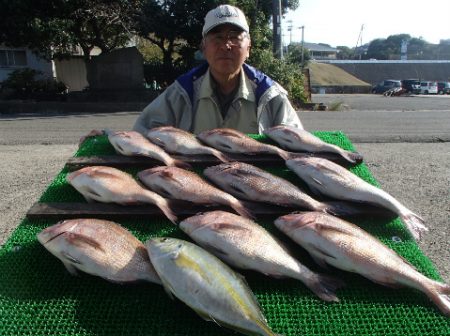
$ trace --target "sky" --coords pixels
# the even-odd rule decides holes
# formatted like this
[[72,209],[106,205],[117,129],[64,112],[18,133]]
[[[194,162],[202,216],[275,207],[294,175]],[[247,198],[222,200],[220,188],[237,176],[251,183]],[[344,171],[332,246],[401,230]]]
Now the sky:
[[[292,34],[292,42],[301,42],[302,31],[299,27],[304,26],[304,41],[314,43],[325,43],[333,47],[342,46],[353,47],[368,43],[377,38],[386,38],[390,36],[404,33],[416,38],[421,38],[427,42],[437,44],[442,39],[450,39],[450,0],[325,0],[299,0],[300,5],[295,11],[286,13],[282,22],[283,41],[285,45],[290,43]],[[292,32],[287,30],[291,24]]]

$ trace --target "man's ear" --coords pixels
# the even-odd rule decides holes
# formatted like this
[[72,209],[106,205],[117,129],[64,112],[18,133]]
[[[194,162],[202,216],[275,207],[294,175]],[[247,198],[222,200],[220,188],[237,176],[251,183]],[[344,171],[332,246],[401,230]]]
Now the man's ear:
[[199,48],[202,53],[204,52],[205,44],[205,40],[206,39],[202,38]]

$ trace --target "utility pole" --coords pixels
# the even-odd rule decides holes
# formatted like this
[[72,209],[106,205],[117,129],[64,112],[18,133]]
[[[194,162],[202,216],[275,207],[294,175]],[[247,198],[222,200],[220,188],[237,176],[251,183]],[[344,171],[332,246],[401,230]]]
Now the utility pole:
[[281,29],[281,18],[282,20],[281,11],[281,0],[272,0],[273,18],[273,52],[274,56],[280,59],[283,59],[282,32]]
[[364,28],[364,24],[362,24],[361,27],[358,38],[356,45],[354,54],[356,55],[357,50],[358,48],[358,44],[360,44],[361,51],[360,49],[359,53],[359,60],[361,60],[362,56],[362,42],[363,44],[362,40],[362,36]]
[[304,30],[305,26],[304,25],[298,28],[302,30],[301,41],[301,66],[303,69],[304,65]]
[[290,38],[289,43],[291,46],[292,42],[292,36],[293,24],[292,26],[293,21],[291,20],[287,21],[288,22],[288,26],[287,29],[290,33]]

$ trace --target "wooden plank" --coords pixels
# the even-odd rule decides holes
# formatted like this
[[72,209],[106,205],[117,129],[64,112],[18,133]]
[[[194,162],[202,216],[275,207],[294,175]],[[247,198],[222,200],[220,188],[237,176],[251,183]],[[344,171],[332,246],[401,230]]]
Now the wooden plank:
[[[108,155],[95,155],[97,156],[75,157],[69,158],[66,164],[66,168],[70,171],[78,170],[86,166],[109,166],[117,168],[126,168],[141,167],[146,168],[163,165],[160,161],[148,157],[136,156]],[[284,160],[280,157],[276,155],[266,154],[251,155],[239,154],[225,154],[234,161],[244,162],[252,164],[283,164]],[[191,164],[206,165],[204,166],[220,164],[222,162],[215,157],[210,155],[173,155],[172,157]],[[324,158],[345,166],[351,165],[339,155],[332,153],[299,153],[297,154]]]
[[[51,203],[38,203],[33,205],[26,214],[27,218],[34,219],[52,219],[85,218],[122,219],[139,217],[143,218],[159,216],[164,217],[164,215],[160,209],[152,204],[132,205],[122,205],[110,203],[75,203],[71,202]],[[202,205],[197,205],[186,201],[170,200],[170,206],[174,213],[181,218],[194,215],[198,213],[215,210],[221,210],[235,212],[230,208],[225,206],[217,205],[208,206]],[[305,209],[279,206],[255,202],[243,201],[243,203],[251,212],[255,217],[266,216],[279,216],[298,211],[308,211]],[[352,208],[354,212],[353,216],[376,216],[389,217],[396,216],[391,213],[377,207],[353,203],[348,203]]]
[[[35,203],[29,210],[26,215],[29,219],[40,219],[44,218],[49,219],[82,218],[92,217],[95,218],[102,218],[121,219],[133,217],[153,217],[158,216],[165,217],[160,209],[152,204],[138,205],[123,205],[108,203],[75,203],[65,202],[63,203]],[[225,206],[203,206],[184,201],[180,201],[170,200],[171,208],[176,215],[181,217],[194,215],[201,212],[216,210],[221,210],[233,212],[233,209]],[[245,204],[252,210],[253,215],[277,215],[289,213],[298,209],[280,207],[273,205],[268,205],[260,203],[246,202]]]

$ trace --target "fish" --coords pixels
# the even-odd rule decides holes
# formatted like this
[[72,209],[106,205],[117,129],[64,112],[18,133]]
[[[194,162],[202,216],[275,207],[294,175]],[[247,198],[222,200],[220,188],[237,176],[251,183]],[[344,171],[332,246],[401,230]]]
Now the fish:
[[[306,130],[287,125],[278,125],[264,130],[263,133],[278,144],[283,148],[293,152],[304,151],[312,153],[335,153],[339,155],[349,162],[353,164],[361,163],[363,160],[363,156],[359,153],[345,150],[336,145],[327,143]],[[292,154],[290,158],[293,158]]]
[[115,222],[89,218],[64,220],[46,228],[37,234],[37,239],[47,250],[61,261],[69,273],[73,275],[78,275],[79,271],[102,278],[114,283],[122,284],[142,281],[146,281],[158,284],[162,284],[150,261],[145,245],[124,228]]
[[196,215],[185,219],[180,222],[179,227],[198,244],[231,266],[256,271],[275,278],[288,277],[299,280],[324,301],[340,302],[334,291],[343,285],[341,281],[334,278],[318,274],[312,271],[299,261],[292,257],[284,245],[261,226],[249,219],[224,211],[217,210]]
[[132,176],[113,167],[99,166],[88,166],[73,172],[67,175],[66,179],[77,191],[81,193],[88,202],[97,201],[107,203],[117,203],[123,205],[127,205],[143,203],[149,203],[158,206],[170,221],[176,224],[177,218],[170,208],[168,201],[156,193],[146,189],[139,184]]
[[148,240],[146,245],[151,261],[167,292],[172,294],[191,308],[207,321],[213,321],[219,325],[247,334],[270,335],[276,335],[269,327],[254,294],[245,281],[243,277],[213,255],[202,248],[190,242],[174,238],[161,237]]
[[187,169],[193,168],[189,164],[177,159],[173,158],[160,147],[151,142],[141,134],[135,131],[113,131],[105,128],[104,133],[108,135],[108,140],[118,153],[127,156],[143,156],[152,158],[161,162],[168,166],[176,166]]
[[289,181],[269,173],[264,170],[249,164],[240,162],[232,162],[230,163],[224,163],[206,168],[202,173],[211,181],[225,191],[240,199],[274,204],[286,207],[292,207],[327,212],[338,215],[349,215],[360,214],[360,210],[343,202],[337,202],[331,203],[321,202],[311,197]]
[[286,160],[291,157],[290,153],[278,147],[269,144],[265,144],[251,138],[242,132],[228,128],[217,128],[210,130],[204,131],[198,134],[197,138],[204,143],[221,151],[231,153],[236,153],[249,155],[264,154],[272,154],[277,155]]
[[146,134],[146,136],[150,141],[163,148],[167,152],[171,154],[196,155],[206,154],[215,156],[218,159],[223,162],[227,162],[232,161],[226,155],[214,148],[203,145],[192,133],[170,126],[160,126],[149,130]]
[[330,215],[318,212],[302,212],[294,214],[290,214],[277,218],[274,223],[276,227],[297,243],[308,251],[316,262],[323,266],[331,265],[342,270],[357,273],[378,284],[390,287],[405,287],[414,288],[424,293],[440,310],[445,316],[450,316],[450,286],[433,280],[420,273],[406,260],[379,240],[356,225]]
[[414,239],[420,240],[424,232],[429,230],[424,224],[423,218],[411,211],[390,194],[383,190],[370,184],[343,167],[330,161],[325,159],[309,157],[310,158],[298,158],[287,160],[286,163],[287,167],[299,176],[309,187],[314,193],[328,196],[336,199],[357,202],[363,202],[372,204],[390,210],[399,216],[403,221]]
[[231,195],[213,186],[195,173],[176,167],[166,167],[162,166],[143,170],[137,174],[138,178],[147,187],[165,197],[171,199],[185,200],[197,204],[203,204],[207,205],[214,204],[222,204],[230,207],[243,216],[251,218],[253,217],[249,210],[246,209],[242,202]]

